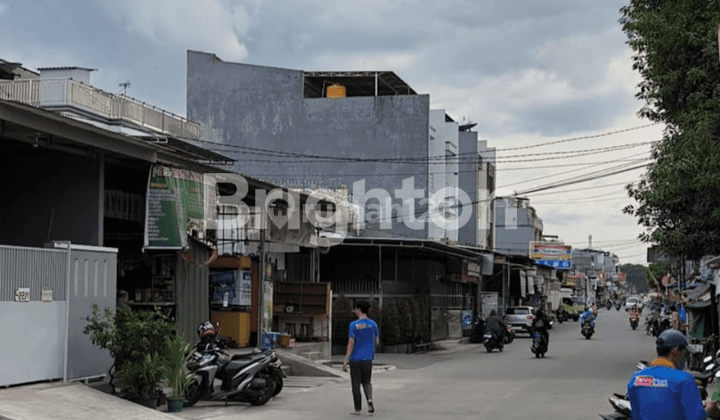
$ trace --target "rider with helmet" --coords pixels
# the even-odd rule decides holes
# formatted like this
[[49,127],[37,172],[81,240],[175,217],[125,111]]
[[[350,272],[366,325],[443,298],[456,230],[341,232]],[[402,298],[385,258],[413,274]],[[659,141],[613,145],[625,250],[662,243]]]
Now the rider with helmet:
[[595,321],[594,323],[595,317],[591,307],[587,306],[589,307],[585,307],[584,313],[580,315],[579,319],[581,327],[587,322],[589,322],[591,330],[594,334]]
[[545,342],[545,347],[547,348],[549,344],[549,334],[548,330],[549,320],[545,315],[542,309],[538,309],[535,317],[532,322],[531,329],[532,327],[532,336],[534,336],[535,332],[539,332],[543,338]]

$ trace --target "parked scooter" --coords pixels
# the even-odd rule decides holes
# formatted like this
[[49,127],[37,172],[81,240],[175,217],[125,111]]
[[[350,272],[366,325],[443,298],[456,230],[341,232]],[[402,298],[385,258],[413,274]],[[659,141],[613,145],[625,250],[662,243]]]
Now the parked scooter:
[[622,306],[622,302],[621,300],[617,300],[615,303],[616,310],[619,311]]
[[612,309],[612,305],[613,305],[611,300],[608,300],[606,304],[606,306],[607,310],[611,310]]
[[[217,338],[218,331],[207,332],[200,331],[211,323],[202,323],[197,331],[201,336],[201,341],[196,347],[196,351],[186,365],[189,374],[193,375],[193,379],[186,391],[184,405],[188,407],[192,406],[200,400],[217,401],[234,401],[247,402],[253,405],[263,405],[272,397],[278,394],[282,390],[284,373],[280,367],[281,363],[272,349],[257,350],[250,354],[242,355],[236,355],[230,358]],[[214,383],[216,379],[222,382],[218,390]]]

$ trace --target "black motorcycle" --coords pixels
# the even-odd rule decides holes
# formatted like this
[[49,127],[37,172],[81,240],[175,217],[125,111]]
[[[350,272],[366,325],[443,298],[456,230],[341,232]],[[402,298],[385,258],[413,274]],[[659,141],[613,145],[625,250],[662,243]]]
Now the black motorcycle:
[[[186,365],[189,374],[195,376],[185,393],[184,406],[191,407],[200,400],[217,401],[232,401],[247,402],[253,405],[262,405],[282,390],[284,373],[280,367],[281,363],[273,351],[269,349],[260,350],[256,349],[253,353],[242,355],[235,355],[230,359],[220,342],[211,339],[202,341],[196,346],[196,351]],[[218,389],[214,384],[216,379],[222,382]]]
[[622,306],[622,301],[619,300],[615,302],[615,306],[617,311],[619,311]]
[[484,335],[483,340],[486,350],[489,354],[494,349],[498,349],[501,353],[503,350],[503,339],[498,336],[500,335],[490,331],[487,331]]
[[547,343],[544,336],[539,332],[535,332],[533,335],[533,343],[530,350],[534,353],[536,358],[545,357],[545,353],[547,352]]
[[585,322],[582,327],[581,332],[581,333],[586,339],[590,339],[594,332],[594,329],[591,327],[589,322]]

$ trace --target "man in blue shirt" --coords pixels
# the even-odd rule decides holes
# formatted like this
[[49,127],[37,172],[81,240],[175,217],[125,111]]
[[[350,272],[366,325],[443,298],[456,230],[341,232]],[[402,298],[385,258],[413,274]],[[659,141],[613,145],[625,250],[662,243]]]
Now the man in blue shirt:
[[359,415],[362,407],[360,385],[362,385],[367,401],[369,414],[375,413],[374,405],[372,399],[372,390],[371,381],[372,367],[375,354],[375,347],[379,345],[379,336],[377,324],[366,316],[369,309],[369,302],[361,301],[356,304],[355,313],[358,319],[350,324],[346,356],[343,365],[343,370],[347,372],[349,363],[354,407],[354,411],[350,414]]
[[660,334],[656,341],[656,349],[658,357],[646,368],[638,371],[633,374],[627,386],[628,394],[632,410],[632,416],[633,420],[670,419],[704,420],[710,412],[717,414],[718,409],[713,403],[704,408],[695,380],[689,373],[683,371],[688,342],[685,337],[680,331],[669,329]]

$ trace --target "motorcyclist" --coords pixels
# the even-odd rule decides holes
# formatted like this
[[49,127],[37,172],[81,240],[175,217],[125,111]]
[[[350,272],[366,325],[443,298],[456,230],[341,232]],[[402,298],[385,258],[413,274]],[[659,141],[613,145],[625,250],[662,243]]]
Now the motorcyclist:
[[499,343],[504,343],[504,334],[506,327],[502,319],[495,310],[492,310],[486,322],[486,331],[492,333],[495,337],[496,341],[497,339]]
[[532,330],[532,337],[538,331],[541,335],[545,343],[545,347],[548,348],[549,342],[549,333],[547,328],[549,323],[549,319],[547,318],[542,310],[538,310],[535,317],[532,322],[531,326]]
[[595,324],[594,319],[595,321],[595,317],[590,307],[586,307],[584,312],[581,315],[579,319],[581,327],[586,323],[584,322],[589,322],[591,330],[594,333]]

